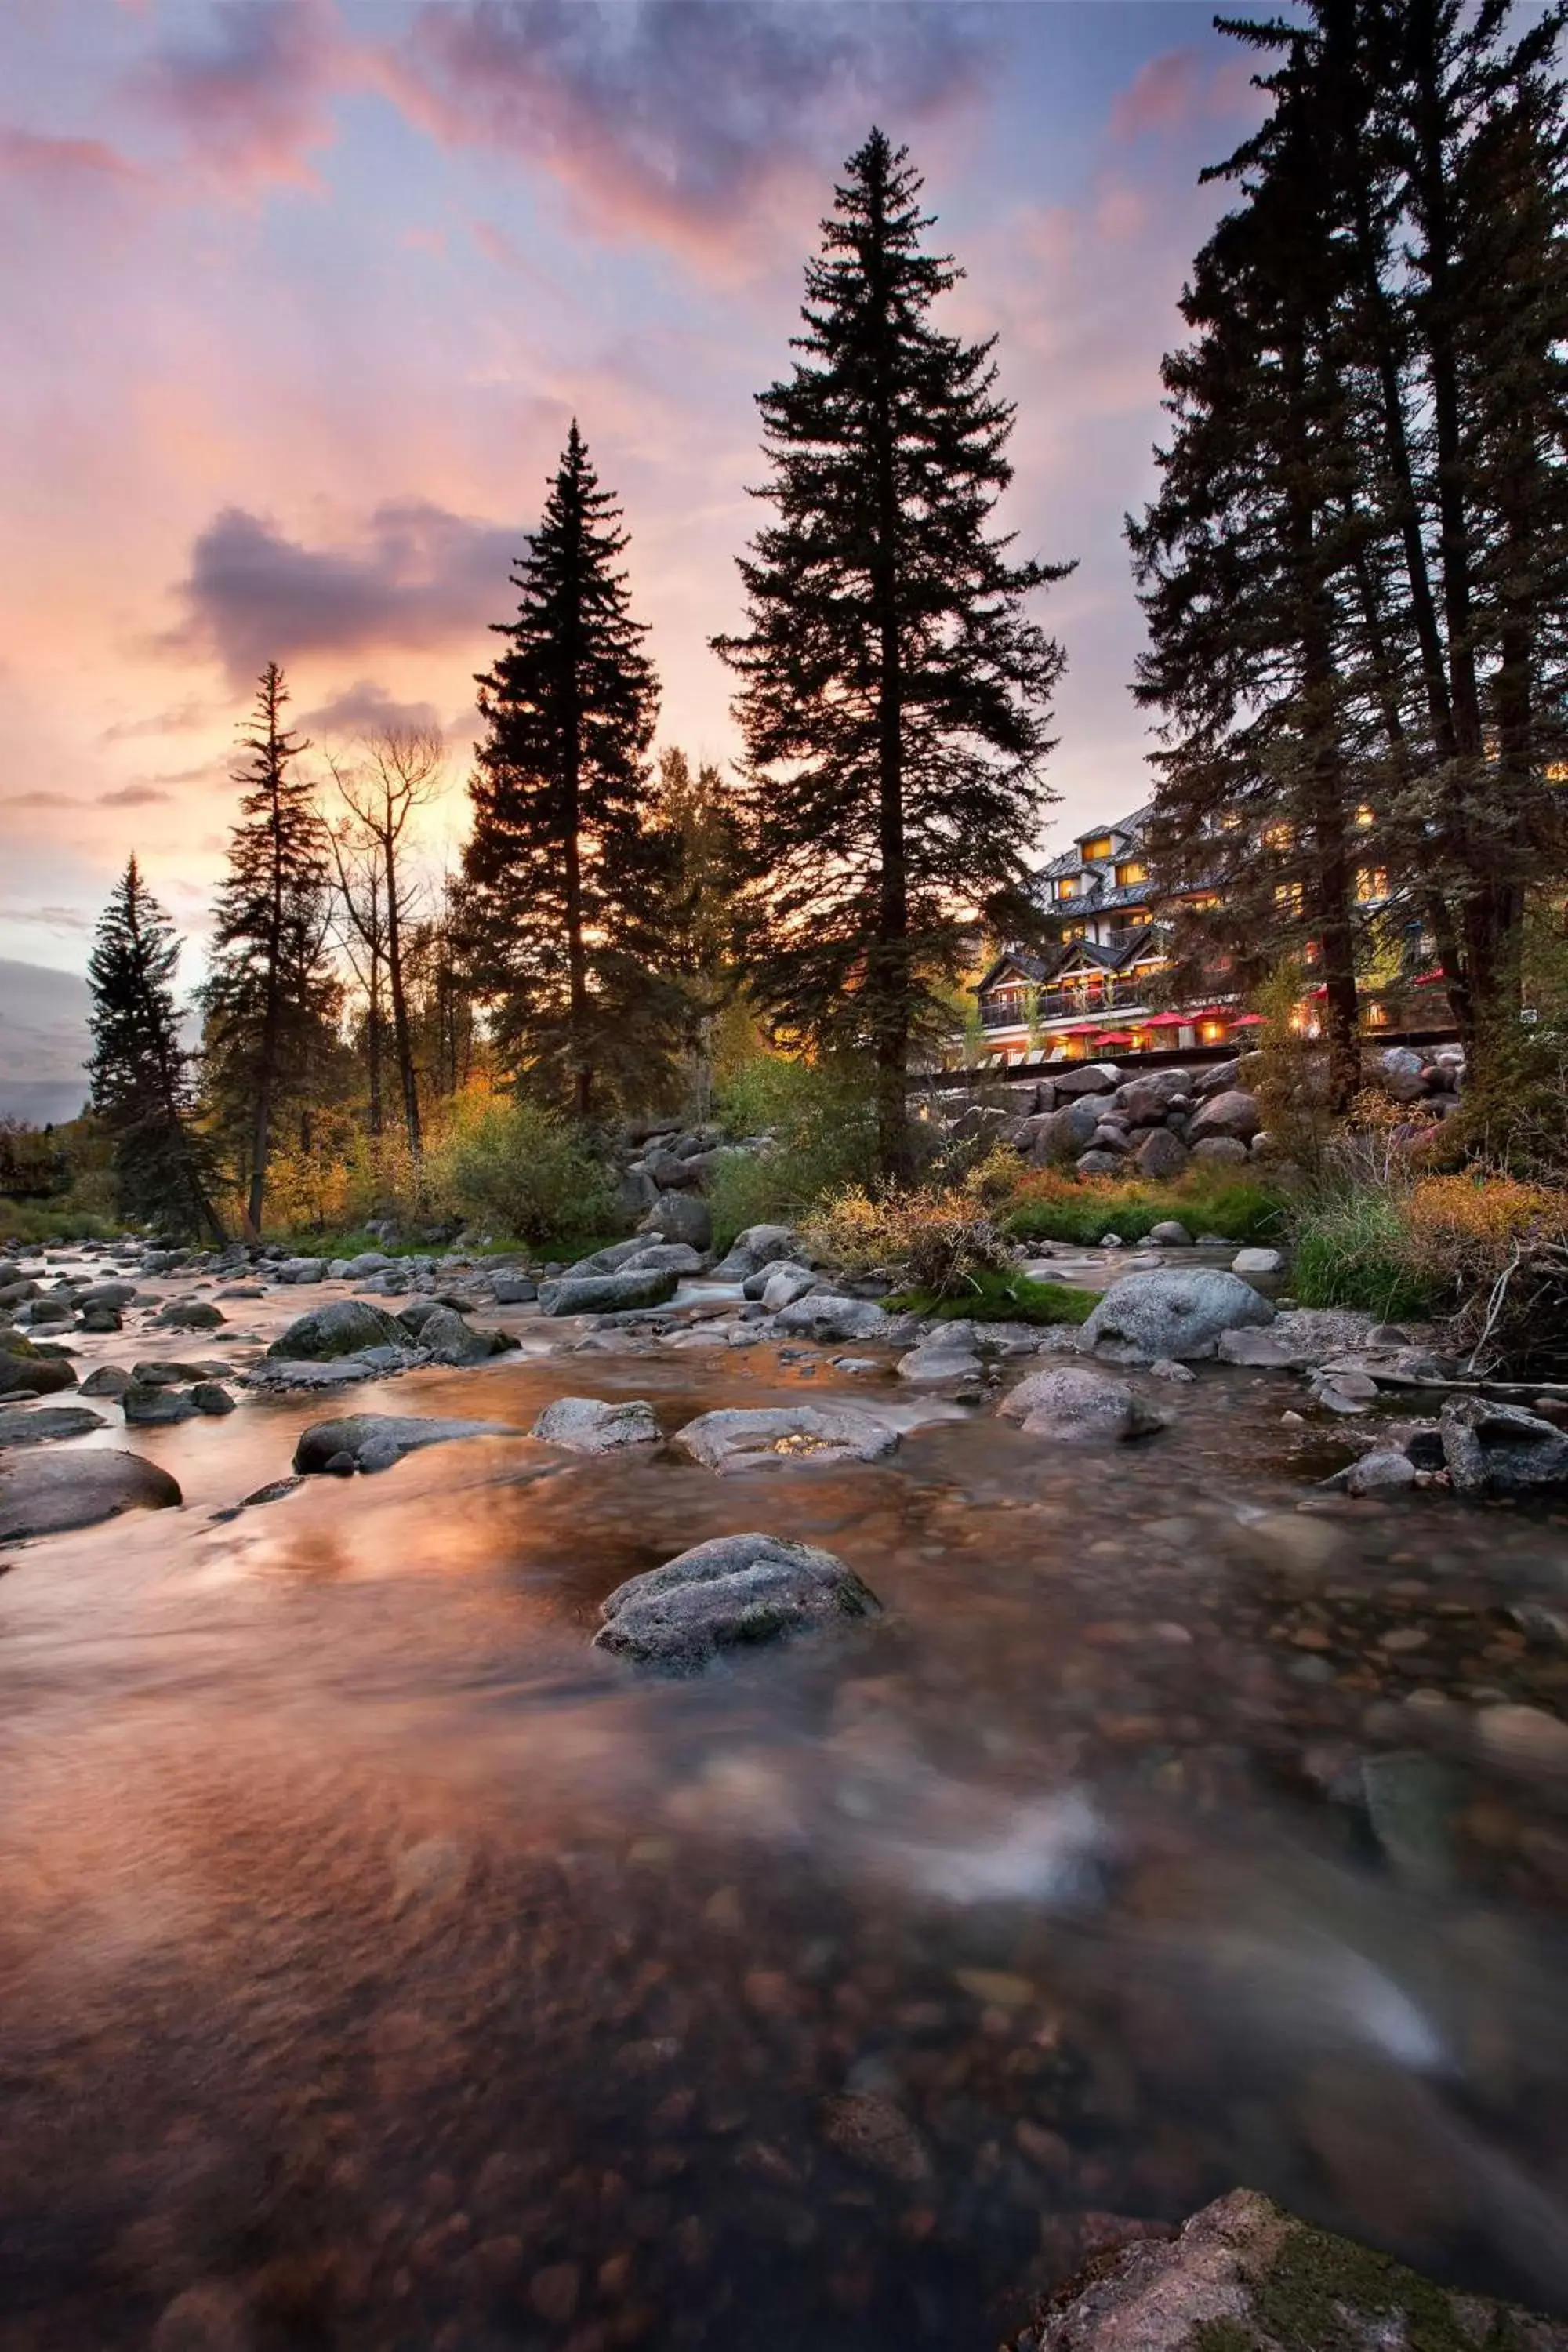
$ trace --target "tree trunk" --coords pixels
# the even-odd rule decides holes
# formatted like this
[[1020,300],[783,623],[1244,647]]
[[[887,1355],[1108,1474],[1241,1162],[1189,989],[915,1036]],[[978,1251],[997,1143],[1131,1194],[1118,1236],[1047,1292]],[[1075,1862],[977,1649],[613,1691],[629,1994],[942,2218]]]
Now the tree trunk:
[[368,1067],[368,1123],[371,1136],[378,1140],[384,1132],[381,1079],[383,1054],[383,1018],[381,1003],[380,955],[374,947],[370,952],[370,973],[367,988],[366,1042]]
[[421,1157],[422,1140],[417,1081],[405,985],[395,836],[389,832],[384,840],[387,894],[387,970],[393,1013],[394,1038],[409,1150],[416,1161]]
[[[885,374],[875,387],[872,428],[877,507],[877,530],[873,564],[879,640],[878,740],[879,872],[876,935],[867,975],[877,1075],[878,1160],[884,1176],[898,1179],[909,1173],[910,1155],[906,1086],[910,1015],[909,911],[903,787],[903,725],[901,650],[899,607],[899,511],[896,465],[896,421]],[[870,261],[871,280],[886,341],[890,334],[882,268],[883,188],[879,179],[871,189],[876,241]]]

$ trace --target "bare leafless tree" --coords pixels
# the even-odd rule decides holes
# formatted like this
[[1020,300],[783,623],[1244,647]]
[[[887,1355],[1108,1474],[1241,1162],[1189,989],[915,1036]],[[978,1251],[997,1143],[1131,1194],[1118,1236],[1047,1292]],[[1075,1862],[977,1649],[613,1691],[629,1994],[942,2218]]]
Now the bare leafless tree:
[[[422,1141],[418,1084],[408,1003],[406,940],[419,901],[419,886],[408,879],[403,856],[404,836],[413,814],[438,796],[446,762],[445,741],[436,730],[391,727],[377,730],[365,739],[362,758],[353,764],[330,761],[336,788],[347,814],[333,835],[343,843],[339,861],[340,880],[353,928],[374,971],[384,967],[391,1012],[394,1050],[409,1147],[417,1158]],[[373,905],[363,877],[373,866],[375,873],[374,918],[380,928],[380,946],[373,950],[364,925],[351,912],[353,902],[368,916]],[[344,876],[352,860],[361,878],[353,899]]]

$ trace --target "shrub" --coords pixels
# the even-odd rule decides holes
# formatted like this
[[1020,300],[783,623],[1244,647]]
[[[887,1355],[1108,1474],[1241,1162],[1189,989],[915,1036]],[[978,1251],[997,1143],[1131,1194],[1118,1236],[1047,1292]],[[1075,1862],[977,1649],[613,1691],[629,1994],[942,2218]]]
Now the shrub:
[[1382,1188],[1344,1192],[1300,1212],[1295,1225],[1291,1290],[1304,1306],[1356,1307],[1386,1320],[1426,1317],[1437,1309],[1441,1286],[1429,1268],[1423,1267],[1413,1249],[1404,1195]]
[[1048,1240],[1091,1245],[1112,1230],[1127,1242],[1143,1238],[1156,1223],[1177,1219],[1193,1234],[1213,1233],[1239,1243],[1272,1240],[1283,1230],[1287,1212],[1281,1196],[1252,1179],[1194,1174],[1163,1185],[1135,1179],[1078,1179],[1061,1171],[1026,1170],[1016,1176],[1004,1222],[1008,1232],[1023,1240]]
[[946,1299],[973,1295],[980,1275],[1012,1276],[1016,1271],[1016,1251],[988,1213],[974,1184],[946,1191],[927,1187],[873,1194],[861,1187],[850,1187],[830,1197],[806,1223],[805,1237],[814,1249],[852,1275],[893,1271],[931,1299]]
[[910,1310],[942,1319],[970,1319],[981,1322],[1021,1322],[1044,1325],[1078,1324],[1086,1320],[1100,1302],[1100,1293],[1063,1284],[1033,1280],[1015,1268],[1010,1273],[984,1267],[973,1274],[962,1294],[942,1297],[917,1287],[889,1298],[887,1306],[898,1311]]
[[1520,1378],[1556,1378],[1568,1367],[1568,1195],[1553,1188],[1496,1173],[1423,1178],[1411,1189],[1405,1209],[1411,1260],[1452,1316],[1452,1337],[1475,1370],[1508,1370]]
[[19,1201],[0,1196],[0,1244],[15,1243],[27,1246],[66,1243],[88,1239],[109,1240],[125,1231],[125,1222],[88,1208],[50,1205],[32,1201]]
[[448,1133],[426,1154],[422,1179],[430,1207],[487,1227],[491,1234],[537,1242],[605,1229],[612,1222],[611,1192],[605,1170],[594,1160],[582,1137],[557,1112],[523,1097],[492,1097],[478,1092],[465,1098]]
[[875,1164],[874,1103],[863,1069],[851,1063],[813,1064],[764,1055],[744,1065],[721,1091],[718,1107],[721,1122],[731,1137],[769,1134],[771,1144],[760,1153],[721,1153],[709,1189],[716,1244],[723,1250],[738,1232],[755,1223],[796,1221],[828,1193],[869,1180]]

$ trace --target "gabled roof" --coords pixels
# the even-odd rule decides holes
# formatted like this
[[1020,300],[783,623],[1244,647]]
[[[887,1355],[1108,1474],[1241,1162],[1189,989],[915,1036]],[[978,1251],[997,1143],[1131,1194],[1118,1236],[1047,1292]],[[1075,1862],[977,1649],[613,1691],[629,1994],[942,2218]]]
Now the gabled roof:
[[[1093,875],[1100,865],[1110,864],[1142,844],[1143,829],[1152,813],[1152,804],[1144,804],[1117,822],[1080,829],[1070,846],[1036,870],[1033,879],[1037,883],[1089,873]],[[1080,853],[1083,840],[1109,835],[1113,844],[1110,857],[1086,867]]]
[[1003,951],[974,985],[974,994],[983,994],[998,985],[1006,976],[1015,975],[1024,985],[1038,985],[1053,974],[1060,959],[1045,958],[1025,950],[1009,949]]

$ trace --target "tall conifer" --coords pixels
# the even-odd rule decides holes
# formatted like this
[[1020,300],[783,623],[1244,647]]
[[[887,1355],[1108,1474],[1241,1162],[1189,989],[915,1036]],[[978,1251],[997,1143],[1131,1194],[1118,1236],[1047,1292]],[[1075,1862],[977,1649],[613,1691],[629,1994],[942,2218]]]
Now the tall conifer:
[[99,925],[89,965],[92,1051],[89,1065],[92,1108],[110,1134],[120,1206],[124,1213],[184,1235],[206,1233],[224,1239],[213,1199],[216,1178],[211,1150],[195,1124],[194,1056],[181,1043],[173,986],[181,944],[166,912],[147,889],[132,855]]
[[619,562],[629,543],[613,495],[601,488],[575,420],[541,519],[513,579],[521,594],[516,620],[494,625],[507,644],[493,667],[478,680],[486,733],[470,788],[475,824],[465,855],[464,920],[478,986],[499,1001],[498,1044],[515,1069],[539,1076],[587,1118],[603,1086],[623,1093],[657,1079],[676,1007],[653,973],[665,849],[650,819],[650,750],[657,716],[658,687]]
[[967,344],[940,330],[931,314],[961,274],[949,258],[925,250],[921,178],[879,130],[850,159],[817,255],[809,264],[795,372],[759,396],[772,478],[760,494],[776,511],[740,565],[747,599],[747,633],[714,642],[741,681],[735,707],[747,748],[748,832],[754,854],[750,969],[758,1000],[784,1024],[819,1045],[869,1048],[876,1063],[879,1160],[889,1174],[908,1166],[905,1075],[910,1044],[940,1012],[936,988],[959,977],[966,923],[993,894],[1023,879],[1033,835],[1051,796],[1043,780],[1050,701],[1065,656],[1023,609],[1028,593],[1073,568],[1009,561],[1010,540],[986,528],[1013,471],[1005,453],[1016,411],[997,394],[993,338]]
[[308,779],[296,765],[309,743],[289,731],[282,714],[289,697],[282,672],[275,662],[262,671],[249,731],[241,740],[249,760],[233,776],[243,788],[240,822],[231,832],[229,869],[216,902],[212,967],[203,992],[210,1093],[223,1130],[230,1140],[246,1190],[247,1225],[259,1234],[269,1158],[284,1108],[308,1105],[311,1081],[336,1046],[332,1025],[342,994],[326,951],[331,907],[326,835]]

